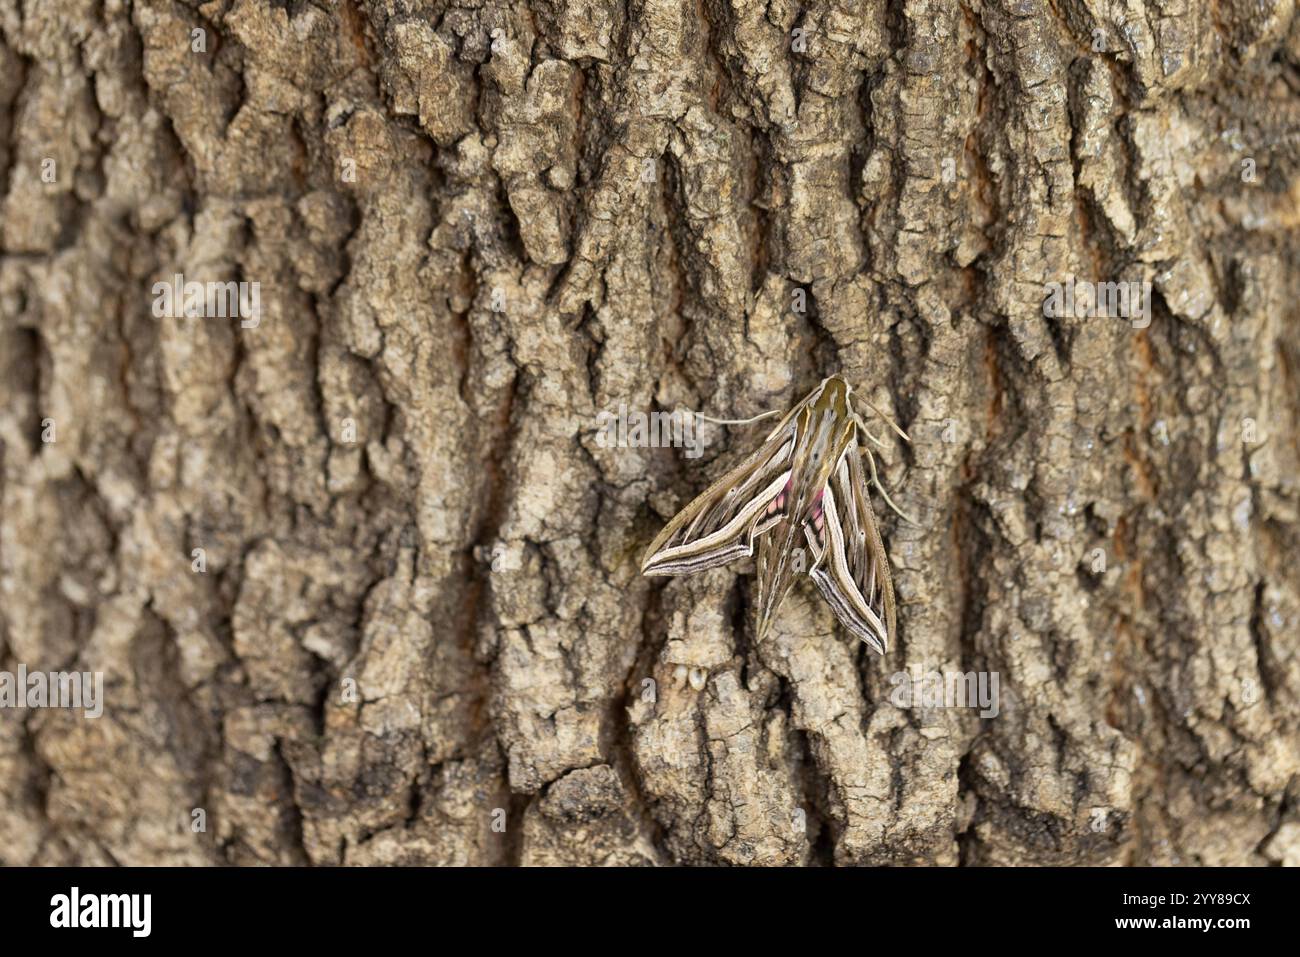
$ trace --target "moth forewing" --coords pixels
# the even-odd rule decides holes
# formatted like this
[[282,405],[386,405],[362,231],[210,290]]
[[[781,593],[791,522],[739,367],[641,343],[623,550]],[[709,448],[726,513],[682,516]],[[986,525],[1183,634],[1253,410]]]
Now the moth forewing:
[[771,525],[769,511],[789,480],[789,460],[795,443],[789,423],[792,413],[779,423],[759,449],[711,485],[675,516],[650,545],[643,558],[642,573],[648,575],[685,574],[710,568],[753,553],[754,538]]
[[754,538],[759,534],[759,524],[767,507],[779,494],[789,479],[789,471],[778,475],[760,494],[744,501],[744,506],[724,525],[715,532],[677,546],[667,547],[661,545],[648,554],[643,565],[643,573],[649,575],[663,575],[680,574],[703,570],[752,554]]
[[867,494],[867,487],[861,466],[859,445],[854,440],[844,446],[824,487],[821,497],[821,518],[804,526],[807,541],[815,559],[808,573],[841,623],[853,634],[884,654],[893,638],[894,630],[892,589],[888,569],[888,562]]
[[861,556],[855,567],[861,569],[858,581],[864,585],[863,592],[872,608],[882,608],[888,643],[892,643],[896,634],[895,599],[888,557],[869,498],[868,487],[861,459],[862,450],[860,446],[847,460],[848,482],[854,493],[852,499],[860,526],[861,538],[858,546]]
[[852,634],[870,644],[877,652],[884,654],[888,647],[890,634],[886,624],[872,607],[857,580],[850,564],[851,550],[845,536],[833,491],[827,489],[826,496],[830,501],[825,511],[826,540],[822,553],[810,571],[810,576],[838,619]]

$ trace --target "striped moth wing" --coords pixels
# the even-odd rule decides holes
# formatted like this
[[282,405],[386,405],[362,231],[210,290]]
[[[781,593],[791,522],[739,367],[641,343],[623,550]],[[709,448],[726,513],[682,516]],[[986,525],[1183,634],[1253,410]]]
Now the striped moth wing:
[[879,653],[885,653],[895,634],[895,602],[887,557],[869,500],[859,444],[853,442],[848,445],[823,489],[820,515],[803,528],[813,559],[809,575],[843,626]]
[[705,570],[754,553],[754,540],[782,518],[786,487],[790,481],[793,453],[797,437],[796,407],[776,426],[760,448],[710,486],[675,516],[648,548],[642,563],[642,573],[648,575],[675,575]]

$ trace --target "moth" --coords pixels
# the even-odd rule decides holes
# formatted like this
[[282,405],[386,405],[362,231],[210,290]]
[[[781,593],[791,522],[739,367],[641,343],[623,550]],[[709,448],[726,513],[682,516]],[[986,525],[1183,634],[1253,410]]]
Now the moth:
[[867,459],[872,481],[888,504],[905,518],[880,484],[869,446],[859,443],[859,433],[882,447],[852,405],[855,398],[864,402],[906,440],[906,433],[852,390],[843,377],[830,376],[784,416],[757,449],[680,511],[649,546],[640,568],[646,576],[690,574],[753,555],[757,544],[757,619],[759,640],[804,567],[842,625],[883,655],[895,637],[895,601],[888,561],[868,495],[863,459]]

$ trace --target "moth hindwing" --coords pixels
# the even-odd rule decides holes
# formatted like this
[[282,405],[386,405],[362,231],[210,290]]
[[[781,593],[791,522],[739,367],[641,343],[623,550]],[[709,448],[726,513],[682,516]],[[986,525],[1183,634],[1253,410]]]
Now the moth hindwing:
[[859,429],[866,431],[851,404],[852,390],[842,378],[832,375],[783,417],[759,448],[705,490],[671,520],[646,551],[641,568],[644,575],[689,574],[753,555],[757,542],[758,630],[760,640],[800,571],[806,571],[841,623],[878,652],[884,654],[895,635],[895,603],[887,557],[868,496],[862,457],[871,451],[859,443]]

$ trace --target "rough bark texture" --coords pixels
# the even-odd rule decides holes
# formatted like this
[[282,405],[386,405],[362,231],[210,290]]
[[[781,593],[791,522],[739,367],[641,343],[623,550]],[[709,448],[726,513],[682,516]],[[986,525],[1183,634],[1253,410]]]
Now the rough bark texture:
[[[52,709],[0,709],[0,861],[7,863],[237,863],[1236,864],[1300,861],[1300,245],[1300,23],[1291,0],[514,0],[0,0],[0,668],[103,671],[104,716]],[[598,411],[688,408],[734,417],[786,406],[838,371],[912,434],[885,453],[882,479],[919,528],[882,514],[899,597],[899,642],[883,660],[847,638],[805,582],[761,643],[751,627],[752,577],[744,566],[666,582],[637,575],[639,554],[670,515],[760,437],[763,427],[713,429],[700,459],[671,448],[605,448],[595,440]],[[1071,276],[1153,282],[1151,324],[1043,316],[1044,285]],[[188,279],[260,282],[261,321],[154,318],[152,284],[180,271]],[[896,707],[888,676],[914,667],[999,673],[1001,713]]]

